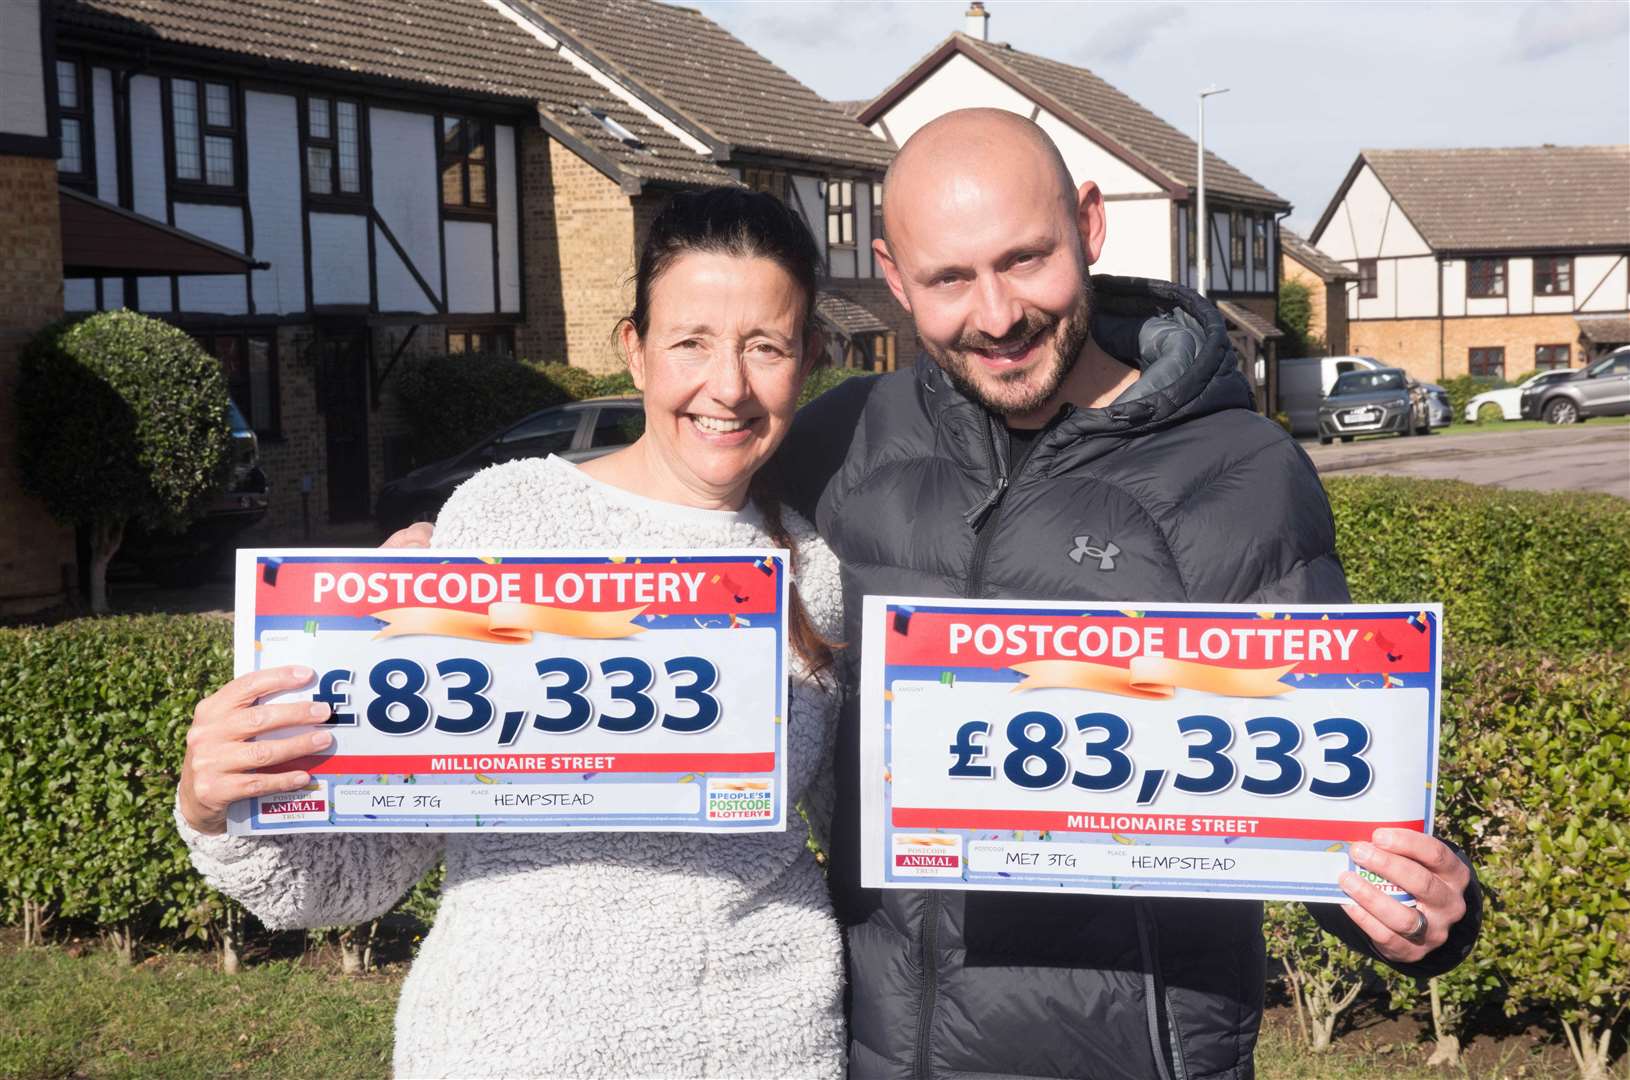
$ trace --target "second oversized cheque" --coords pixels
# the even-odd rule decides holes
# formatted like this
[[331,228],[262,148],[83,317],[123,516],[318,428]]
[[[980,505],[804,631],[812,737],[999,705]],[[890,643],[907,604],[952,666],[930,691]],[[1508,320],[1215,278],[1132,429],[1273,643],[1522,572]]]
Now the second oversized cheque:
[[332,550],[240,551],[235,614],[236,673],[298,663],[316,671],[315,684],[284,699],[321,701],[333,709],[331,750],[294,764],[313,776],[306,789],[240,801],[228,814],[231,833],[319,831],[779,831],[785,829],[787,552],[775,550],[600,553]]

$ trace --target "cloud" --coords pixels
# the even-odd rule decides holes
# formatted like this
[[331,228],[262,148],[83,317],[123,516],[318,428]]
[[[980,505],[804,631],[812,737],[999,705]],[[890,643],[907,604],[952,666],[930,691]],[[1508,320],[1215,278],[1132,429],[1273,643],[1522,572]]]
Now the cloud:
[[[1135,58],[1158,37],[1163,29],[1183,20],[1185,13],[1180,4],[1159,3],[1139,6],[1096,25],[1085,19],[1078,29],[1087,41],[1074,52],[1078,58],[1087,63],[1114,64],[1127,62]],[[1103,11],[1102,7],[1087,8],[1088,13]]]
[[1630,29],[1630,7],[1621,2],[1593,2],[1589,0],[1547,0],[1527,5],[1518,18],[1509,56],[1520,61],[1538,61],[1607,38],[1622,36]]

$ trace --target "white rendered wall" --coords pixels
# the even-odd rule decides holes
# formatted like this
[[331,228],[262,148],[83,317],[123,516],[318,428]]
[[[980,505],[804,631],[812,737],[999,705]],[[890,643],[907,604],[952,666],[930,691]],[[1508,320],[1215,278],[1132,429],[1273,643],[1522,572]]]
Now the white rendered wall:
[[[160,84],[157,77],[139,74],[130,80],[129,93],[133,210],[162,222],[168,222]],[[170,279],[166,277],[143,277],[138,280],[138,302],[141,310],[146,312],[171,311]]]
[[519,312],[521,305],[521,277],[519,251],[519,208],[517,190],[517,159],[514,127],[507,125],[495,125],[495,165],[496,169],[499,290],[500,310],[504,312]]
[[[434,116],[375,107],[369,109],[370,153],[374,206],[433,293],[440,298],[441,278],[440,217]],[[380,297],[381,310],[425,310],[409,302],[397,282],[392,282],[392,300],[388,300],[382,279]],[[485,258],[489,283],[488,299],[482,310],[490,310],[491,249]],[[414,304],[423,301],[423,293],[409,276],[407,282],[419,299]],[[447,266],[450,283],[454,277],[455,264],[450,253]],[[394,257],[387,242],[383,248]],[[398,300],[404,307],[393,307]],[[376,243],[376,257],[381,245]]]
[[[248,314],[248,308],[245,276],[233,275],[201,275],[181,276],[178,280],[181,311],[204,312],[232,315]],[[241,253],[245,248],[242,210],[238,207],[207,204],[191,204],[176,202],[175,207],[175,227]]]
[[1171,279],[1171,203],[1164,199],[1119,200],[1106,203],[1106,227],[1105,244],[1092,272],[1167,280]]
[[976,107],[1002,108],[1028,117],[1034,107],[1031,101],[963,55],[955,54],[921,81],[915,88],[880,117],[882,125],[874,124],[873,131],[884,138],[892,135],[897,144],[903,144],[919,128],[941,115],[958,109]]
[[105,68],[93,68],[91,82],[96,174],[96,195],[102,201],[118,204],[117,155],[111,72]]
[[[377,295],[380,312],[408,312],[430,314],[435,312],[435,306],[406,268],[378,226],[372,226],[375,231],[375,264],[377,276]],[[434,283],[426,280],[434,288]]]
[[1437,317],[1437,260],[1429,255],[1381,261],[1394,267],[1396,288],[1395,305],[1397,317]]
[[1578,256],[1574,262],[1574,293],[1577,310],[1598,312],[1605,311],[1621,311],[1630,306],[1630,266],[1630,260],[1623,256],[1604,255],[1600,256]]
[[447,250],[448,307],[449,313],[485,313],[493,311],[494,302],[492,268],[492,226],[485,222],[463,221],[444,222]]
[[872,277],[871,226],[872,184],[857,182],[854,187],[856,253],[856,277],[867,278]]
[[1078,132],[1052,113],[1043,110],[1036,116],[1036,123],[1048,134],[1060,151],[1076,185],[1092,179],[1106,194],[1157,193],[1162,188],[1105,148]]
[[367,218],[354,214],[310,213],[313,304],[368,304],[370,300],[366,230]]
[[247,187],[254,232],[254,259],[271,264],[268,269],[252,271],[255,306],[258,314],[282,314],[306,311],[303,231],[301,225],[301,188],[296,97],[250,90],[245,95],[248,170]]
[[1506,291],[1510,314],[1531,314],[1533,310],[1533,267],[1531,258],[1514,258],[1507,259],[1507,272]]
[[0,133],[44,138],[49,133],[42,67],[42,46],[40,16],[40,0],[5,0],[0,5]]
[[1461,316],[1467,314],[1466,299],[1466,263],[1462,260],[1446,260],[1443,266],[1443,312],[1445,316]]

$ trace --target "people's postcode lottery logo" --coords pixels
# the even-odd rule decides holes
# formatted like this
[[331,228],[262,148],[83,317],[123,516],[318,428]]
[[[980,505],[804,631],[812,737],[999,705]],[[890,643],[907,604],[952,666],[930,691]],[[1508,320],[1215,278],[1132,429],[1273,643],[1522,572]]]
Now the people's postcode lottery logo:
[[740,820],[771,819],[774,815],[773,781],[767,780],[735,780],[710,778],[707,785],[707,820]]

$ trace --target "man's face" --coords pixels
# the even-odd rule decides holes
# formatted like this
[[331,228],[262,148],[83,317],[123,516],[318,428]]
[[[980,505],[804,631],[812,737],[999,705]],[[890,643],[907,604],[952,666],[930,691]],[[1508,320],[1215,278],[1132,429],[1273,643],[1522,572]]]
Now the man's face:
[[1078,358],[1089,333],[1091,299],[1089,278],[1071,193],[1060,192],[1057,180],[1046,170],[1006,170],[998,167],[958,177],[939,177],[890,222],[888,276],[911,313],[925,348],[962,392],[994,413],[1016,417],[1034,413],[1051,400]]

